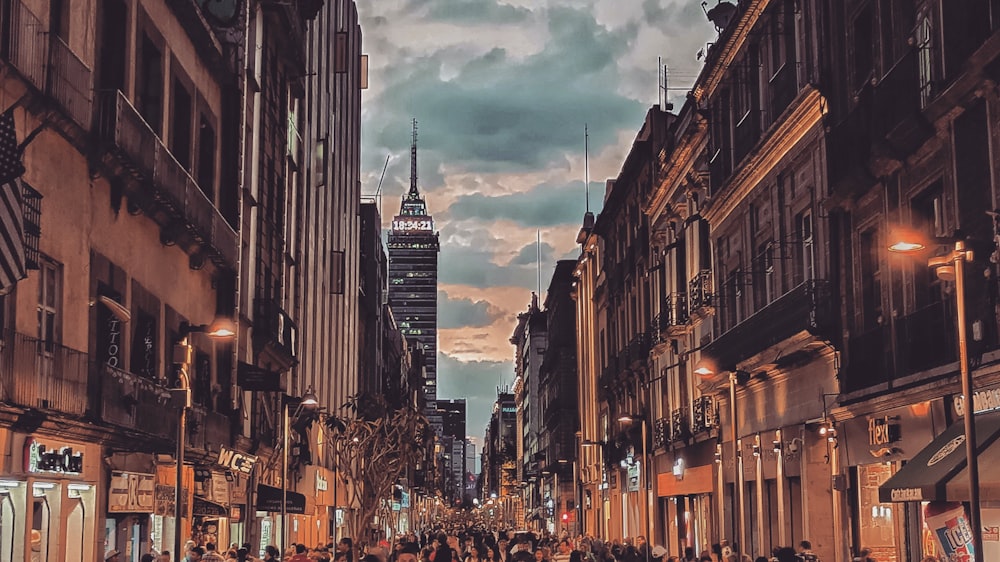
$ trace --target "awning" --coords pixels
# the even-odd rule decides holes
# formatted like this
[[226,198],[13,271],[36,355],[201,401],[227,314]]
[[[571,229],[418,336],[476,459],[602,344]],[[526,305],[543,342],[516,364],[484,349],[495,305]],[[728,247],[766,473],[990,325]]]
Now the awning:
[[[281,512],[282,500],[282,489],[280,488],[260,484],[257,488],[256,509],[260,511],[277,512]],[[306,499],[304,495],[291,491],[287,491],[286,512],[292,514],[305,514]]]
[[195,496],[192,508],[192,514],[195,516],[222,517],[229,517],[229,511],[227,507],[218,503],[210,501],[201,497]]
[[[969,499],[964,427],[964,421],[960,421],[947,428],[879,488],[879,497],[882,502],[920,501],[964,501]],[[993,445],[1000,436],[1000,412],[990,412],[975,416],[977,449],[980,467],[980,488],[986,493],[989,484],[1000,485],[1000,471],[982,469],[1000,464],[1000,445]]]

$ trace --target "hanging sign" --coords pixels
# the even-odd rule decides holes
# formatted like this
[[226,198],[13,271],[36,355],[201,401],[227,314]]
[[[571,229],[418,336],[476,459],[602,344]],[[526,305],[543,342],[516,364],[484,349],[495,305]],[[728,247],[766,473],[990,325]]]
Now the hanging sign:
[[239,473],[250,474],[258,459],[256,455],[232,450],[222,446],[218,457],[217,464]]

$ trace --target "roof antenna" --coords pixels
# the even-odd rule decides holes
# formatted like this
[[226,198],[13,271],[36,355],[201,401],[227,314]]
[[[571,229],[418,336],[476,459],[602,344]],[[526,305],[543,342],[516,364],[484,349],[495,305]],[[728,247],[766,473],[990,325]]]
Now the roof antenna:
[[590,213],[589,198],[589,126],[585,122],[585,178],[586,200],[586,213]]
[[537,266],[536,265],[537,272],[537,293],[540,298],[541,292],[541,260],[540,237],[540,229],[536,229],[536,252]]
[[417,120],[414,118],[412,122],[411,162],[410,187],[409,194],[412,196],[418,196],[417,181],[417,145],[418,133]]

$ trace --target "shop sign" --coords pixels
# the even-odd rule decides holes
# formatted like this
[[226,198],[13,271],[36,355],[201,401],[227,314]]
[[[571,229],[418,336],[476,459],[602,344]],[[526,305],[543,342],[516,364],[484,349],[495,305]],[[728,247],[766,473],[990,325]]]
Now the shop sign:
[[[1000,410],[1000,387],[973,392],[973,397],[974,409],[976,414],[997,410]],[[957,416],[961,417],[965,415],[966,409],[966,401],[964,395],[956,395],[953,400],[954,409]]]
[[323,492],[328,490],[328,482],[324,476],[320,472],[316,471],[316,481],[315,486],[317,492]]
[[229,518],[231,523],[241,523],[243,520],[243,506],[240,505],[230,506],[229,514]]
[[[175,488],[171,485],[156,485],[154,495],[154,513],[161,516],[173,516],[175,508]],[[181,513],[187,513],[188,509],[188,498],[187,489],[182,489]]]
[[193,515],[197,515],[209,517],[226,517],[229,515],[229,511],[226,507],[197,496],[195,496],[193,503]]
[[220,451],[217,464],[237,472],[245,474],[250,474],[258,459],[258,456],[232,450],[223,446]]
[[32,437],[27,437],[24,443],[23,460],[25,473],[46,473],[79,474],[83,473],[83,452],[74,452],[71,447],[64,447],[58,450],[49,450],[45,445],[40,443]]
[[640,466],[638,463],[630,464],[627,470],[627,474],[628,478],[627,483],[627,492],[637,492],[640,488],[639,484],[640,474]]
[[133,473],[112,471],[108,502],[108,513],[154,513],[154,498],[155,476],[150,474]]
[[868,418],[868,437],[869,451],[871,455],[877,458],[887,456],[893,452],[890,445],[901,440],[901,428],[894,417],[887,416]]
[[895,488],[891,490],[891,501],[894,502],[919,501],[923,500],[922,488]]

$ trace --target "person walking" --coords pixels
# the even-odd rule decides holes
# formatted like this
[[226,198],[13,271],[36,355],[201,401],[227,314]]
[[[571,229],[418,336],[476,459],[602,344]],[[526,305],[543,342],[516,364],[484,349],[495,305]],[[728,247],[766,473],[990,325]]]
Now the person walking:
[[796,556],[800,562],[820,562],[818,556],[812,552],[812,547],[811,542],[807,540],[802,540],[799,544]]

